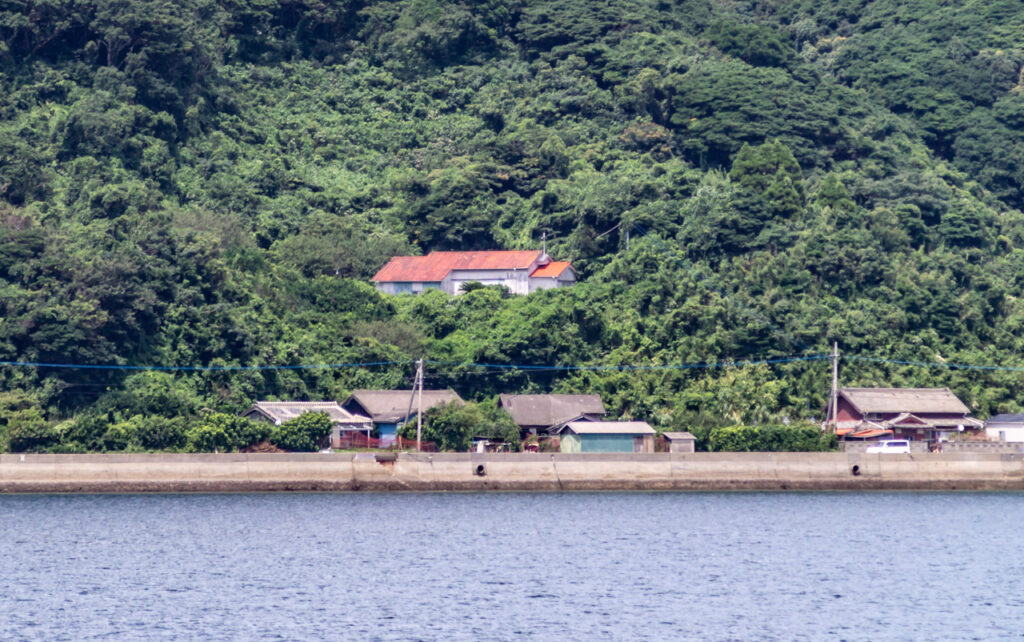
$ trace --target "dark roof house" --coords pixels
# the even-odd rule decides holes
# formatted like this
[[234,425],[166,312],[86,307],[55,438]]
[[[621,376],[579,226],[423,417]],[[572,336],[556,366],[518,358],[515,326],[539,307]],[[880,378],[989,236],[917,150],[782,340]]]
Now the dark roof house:
[[[897,438],[930,440],[940,438],[947,434],[967,430],[978,430],[983,426],[982,422],[969,416],[970,412],[966,405],[947,388],[839,388],[837,397],[836,432],[842,437],[849,439],[878,438],[893,436]],[[830,406],[827,417],[832,420],[832,410]]]
[[[409,390],[355,390],[341,405],[345,410],[370,417],[375,424],[392,424],[403,423],[418,410],[419,394]],[[423,410],[447,403],[464,404],[463,400],[453,390],[422,390]]]
[[552,434],[566,423],[577,419],[599,421],[606,413],[599,394],[547,394],[525,395],[503,394],[499,396],[499,406],[509,413],[516,424],[523,430],[534,432],[544,432]]

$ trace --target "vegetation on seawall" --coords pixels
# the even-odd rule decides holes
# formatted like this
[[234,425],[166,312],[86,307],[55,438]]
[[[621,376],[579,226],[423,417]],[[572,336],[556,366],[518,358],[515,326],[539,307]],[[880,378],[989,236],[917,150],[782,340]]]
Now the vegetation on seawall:
[[[72,451],[187,447],[179,438],[218,413],[233,415],[257,399],[339,399],[355,388],[409,388],[415,358],[431,360],[426,383],[487,405],[500,392],[584,392],[601,394],[612,416],[644,419],[659,429],[770,425],[821,419],[830,376],[826,354],[834,340],[852,357],[841,364],[846,385],[948,386],[980,416],[1021,410],[1024,309],[1018,295],[1024,276],[1024,7],[1007,0],[967,5],[946,0],[719,3],[695,0],[284,1],[16,0],[0,6],[0,394],[0,438],[36,434],[36,447]],[[537,248],[544,233],[551,256],[574,261],[582,282],[568,289],[511,298],[487,287],[463,295],[380,296],[367,280],[390,255],[448,249]],[[23,364],[204,367],[166,371],[54,367]],[[364,367],[297,368],[308,364],[378,364]],[[949,368],[950,364],[992,365],[992,369]]]

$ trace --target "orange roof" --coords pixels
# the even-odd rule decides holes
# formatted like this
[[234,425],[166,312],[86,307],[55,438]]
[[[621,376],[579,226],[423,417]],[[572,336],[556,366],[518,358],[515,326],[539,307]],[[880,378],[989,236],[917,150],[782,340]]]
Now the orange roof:
[[837,436],[843,436],[853,432],[853,428],[837,428],[835,432]]
[[530,276],[533,277],[559,277],[565,270],[570,268],[570,262],[551,262],[546,265],[537,268]]
[[850,437],[863,438],[867,438],[889,434],[893,434],[891,430],[872,429],[862,430],[849,435]]
[[441,282],[452,270],[497,270],[526,269],[543,254],[536,250],[513,250],[504,251],[432,252],[425,256],[414,257],[408,256],[393,257],[371,280],[375,282]]

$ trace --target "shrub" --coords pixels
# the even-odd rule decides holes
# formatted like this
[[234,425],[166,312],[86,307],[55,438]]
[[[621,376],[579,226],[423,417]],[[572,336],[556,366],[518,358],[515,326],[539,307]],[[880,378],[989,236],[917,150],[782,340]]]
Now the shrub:
[[267,439],[272,428],[267,424],[224,413],[212,413],[190,426],[185,433],[186,448],[193,452],[229,452],[238,450]]
[[159,416],[134,415],[129,420],[116,423],[110,426],[99,440],[104,450],[122,450],[126,449],[151,450],[177,449],[186,445],[185,419],[181,418],[170,418]]
[[732,426],[715,428],[711,430],[708,441],[709,450],[727,452],[745,452],[749,451],[772,452],[827,451],[836,449],[836,435],[824,434],[818,427],[809,425],[795,426],[764,425],[762,426]]
[[9,447],[12,452],[37,452],[59,443],[59,433],[49,424],[44,419],[38,409],[31,408],[24,410],[16,411],[7,419]]
[[306,452],[315,451],[327,442],[332,430],[332,423],[330,418],[325,412],[307,412],[274,428],[270,438],[271,443],[285,450]]
[[[424,441],[436,443],[439,450],[463,452],[468,451],[472,445],[474,437],[483,436],[503,440],[509,444],[511,450],[517,451],[521,449],[520,431],[508,413],[488,404],[470,402],[463,405],[449,403],[429,409],[424,415],[422,436]],[[416,421],[414,419],[401,428],[401,436],[406,439],[416,439]]]
[[153,450],[178,449],[184,446],[186,442],[185,420],[181,417],[171,418],[156,416],[147,416],[143,417],[134,417],[133,430],[131,436],[131,442],[144,449]]

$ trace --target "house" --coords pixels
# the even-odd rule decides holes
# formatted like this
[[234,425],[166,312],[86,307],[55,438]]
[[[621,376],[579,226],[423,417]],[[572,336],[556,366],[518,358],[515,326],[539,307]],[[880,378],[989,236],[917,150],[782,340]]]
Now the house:
[[1024,442],[1024,414],[1002,414],[991,417],[986,423],[984,427],[986,435],[989,439],[1017,443]]
[[[379,432],[380,444],[383,448],[394,443],[398,429],[417,413],[420,394],[411,390],[356,390],[341,404],[342,408],[350,413],[368,416]],[[452,390],[422,390],[422,407],[424,412],[431,408],[448,403],[464,404],[463,400]]]
[[666,451],[672,453],[691,453],[695,452],[695,437],[692,433],[688,432],[665,432],[661,434],[666,444]]
[[560,448],[562,453],[649,453],[653,452],[654,429],[645,422],[633,421],[575,421],[565,424],[560,430]]
[[418,293],[428,289],[438,289],[452,295],[461,294],[463,285],[474,281],[486,286],[494,285],[505,286],[512,294],[523,295],[539,290],[568,286],[576,281],[576,274],[569,262],[552,262],[545,252],[534,250],[513,250],[505,251],[432,252],[425,256],[395,256],[378,271],[372,280],[378,290],[387,294]]
[[[934,441],[946,439],[953,434],[966,431],[979,431],[983,426],[982,422],[969,416],[970,412],[966,405],[947,388],[912,389],[908,388],[839,388],[837,396],[836,433],[844,439],[867,439],[887,438]],[[831,420],[832,414],[830,406],[828,416]]]
[[589,394],[544,394],[526,395],[500,394],[498,405],[512,416],[513,421],[520,427],[521,432],[539,434],[555,434],[565,423],[576,420],[600,421],[606,412],[599,395]]
[[289,401],[285,402],[265,401],[258,401],[240,415],[253,420],[269,422],[278,425],[308,412],[325,412],[330,418],[333,425],[331,437],[331,447],[341,447],[343,433],[356,432],[369,432],[372,428],[372,422],[368,416],[352,413],[347,411],[335,401],[312,402],[306,401]]

